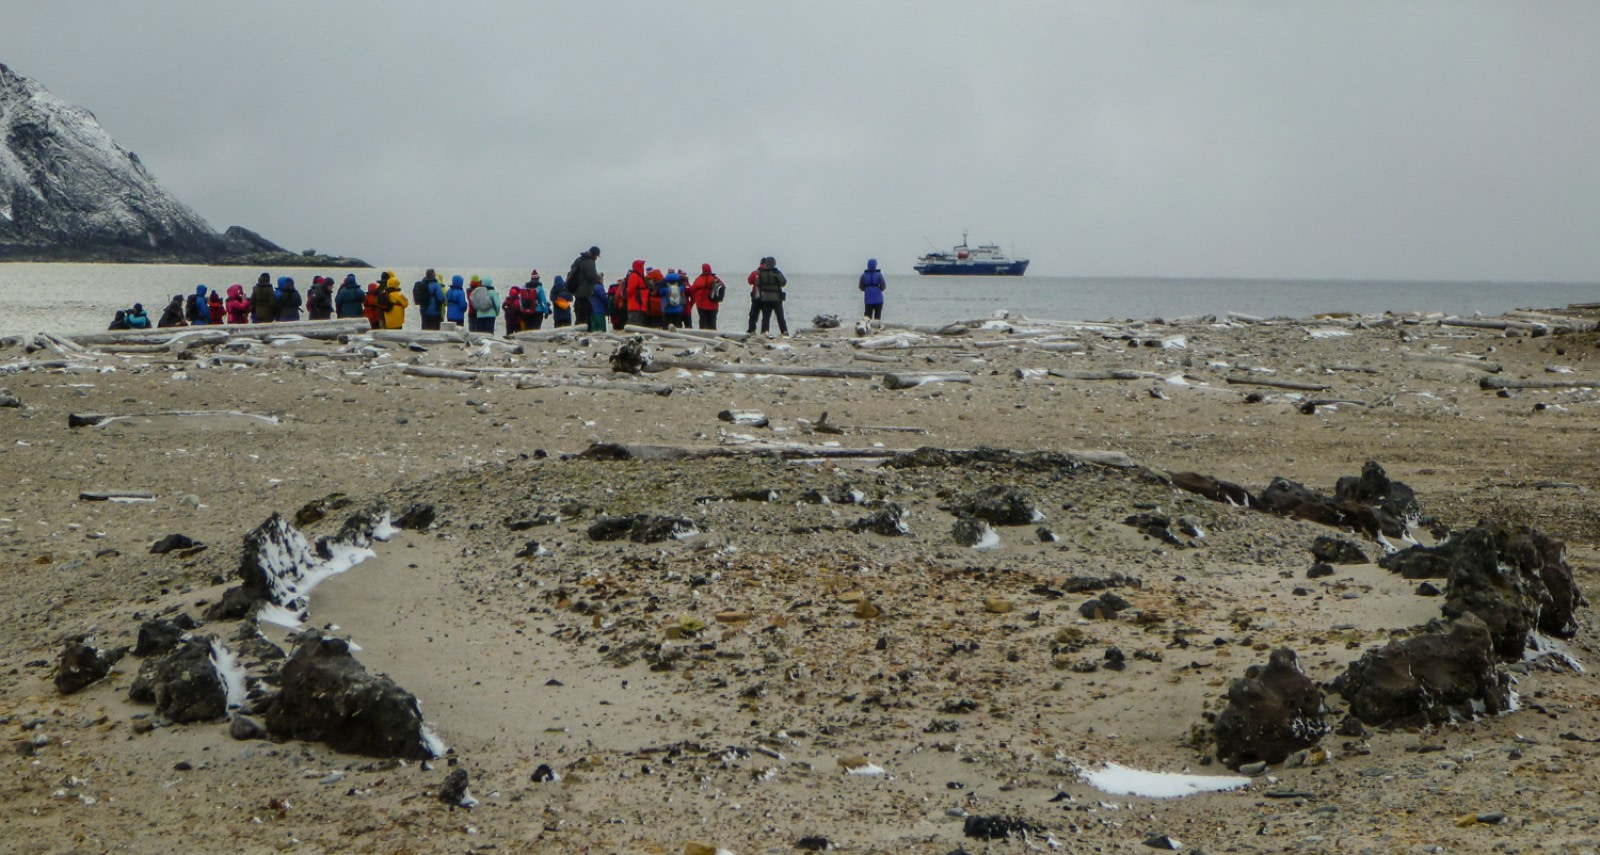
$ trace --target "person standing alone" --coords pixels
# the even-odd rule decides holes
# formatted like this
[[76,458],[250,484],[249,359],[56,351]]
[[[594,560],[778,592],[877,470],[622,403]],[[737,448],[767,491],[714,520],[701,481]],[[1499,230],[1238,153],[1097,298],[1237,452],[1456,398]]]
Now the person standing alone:
[[869,259],[866,269],[861,276],[859,282],[859,289],[863,293],[864,305],[864,318],[881,321],[884,298],[885,279],[882,273],[878,268],[876,259]]

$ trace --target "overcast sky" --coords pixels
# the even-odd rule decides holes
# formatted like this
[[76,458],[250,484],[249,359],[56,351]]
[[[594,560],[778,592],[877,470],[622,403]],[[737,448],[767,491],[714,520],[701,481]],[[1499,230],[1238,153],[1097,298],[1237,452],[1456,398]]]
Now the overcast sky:
[[770,253],[790,272],[853,272],[870,256],[905,274],[918,254],[971,236],[1032,257],[1034,274],[1600,281],[1600,2],[1229,2],[846,0],[842,2],[415,2],[408,0],[278,0],[268,3],[6,0],[0,61],[93,113],[165,186],[219,228],[243,224],[288,247],[361,256],[377,266],[562,267],[591,242],[603,247],[602,268],[617,273],[635,256],[662,266],[744,268]]

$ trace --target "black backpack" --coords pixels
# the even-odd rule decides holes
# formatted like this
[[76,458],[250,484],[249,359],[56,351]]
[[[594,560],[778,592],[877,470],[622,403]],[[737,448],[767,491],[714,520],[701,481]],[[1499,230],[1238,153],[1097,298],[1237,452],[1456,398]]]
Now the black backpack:
[[197,320],[200,316],[200,312],[198,298],[196,294],[190,294],[187,298],[185,306],[185,314],[187,319],[192,320]]
[[711,302],[718,303],[722,302],[726,295],[726,287],[724,282],[719,277],[714,280],[709,293]]
[[412,301],[419,309],[419,311],[427,312],[429,307],[428,302],[428,287],[427,282],[422,279],[414,283]]

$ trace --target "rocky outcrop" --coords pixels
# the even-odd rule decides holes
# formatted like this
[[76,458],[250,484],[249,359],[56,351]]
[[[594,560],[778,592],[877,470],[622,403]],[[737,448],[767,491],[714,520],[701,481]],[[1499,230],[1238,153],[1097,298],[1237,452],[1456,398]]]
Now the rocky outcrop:
[[159,714],[176,723],[213,720],[223,717],[227,708],[227,690],[212,660],[214,638],[189,638],[181,643],[169,654],[145,660],[129,690],[129,698],[135,701],[154,703]]
[[1287,647],[1271,652],[1267,666],[1254,666],[1230,686],[1227,706],[1217,718],[1215,728],[1218,759],[1232,770],[1249,763],[1280,763],[1294,752],[1314,746],[1328,730],[1324,716],[1323,695],[1317,684],[1301,670],[1296,654]]
[[1506,712],[1510,705],[1509,678],[1496,664],[1489,628],[1476,616],[1469,613],[1445,629],[1395,641],[1366,653],[1330,684],[1333,691],[1348,700],[1350,713],[1362,722],[1376,726],[1417,726],[1469,719],[1481,714]]
[[357,259],[291,253],[252,232],[236,227],[217,235],[201,216],[163,189],[135,155],[112,139],[89,110],[62,102],[37,83],[0,64],[0,261],[156,262],[266,266],[368,266]]
[[416,698],[385,676],[371,674],[352,656],[347,641],[310,634],[301,638],[281,672],[282,689],[266,705],[264,724],[273,736],[321,742],[339,751],[369,756],[408,759],[427,759],[433,755]]
[[68,641],[59,657],[54,682],[56,689],[63,694],[71,694],[81,690],[109,674],[112,667],[126,652],[126,647],[103,651],[92,645],[88,639],[79,637]]

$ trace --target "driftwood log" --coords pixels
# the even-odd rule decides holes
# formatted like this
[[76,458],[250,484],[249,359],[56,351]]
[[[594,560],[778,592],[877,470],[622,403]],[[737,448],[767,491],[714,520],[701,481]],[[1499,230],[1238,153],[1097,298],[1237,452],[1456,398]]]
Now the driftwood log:
[[1593,388],[1600,387],[1600,379],[1590,378],[1566,378],[1556,377],[1536,379],[1522,379],[1497,376],[1484,376],[1479,379],[1480,388],[1487,390],[1514,389],[1548,389]]
[[654,373],[670,369],[718,373],[759,374],[782,376],[797,376],[833,379],[874,379],[884,372],[863,369],[816,366],[790,366],[747,364],[713,363],[691,360],[682,360],[666,358],[656,358],[645,370]]
[[85,413],[68,415],[68,428],[92,426],[102,426],[120,420],[135,418],[166,417],[241,417],[259,420],[268,424],[278,424],[279,420],[276,416],[238,411],[156,411],[119,414]]
[[1402,360],[1407,361],[1453,365],[1472,368],[1492,373],[1498,373],[1503,369],[1500,364],[1487,361],[1479,358],[1433,354],[1402,352]]
[[973,382],[972,374],[964,372],[952,372],[950,373],[891,373],[884,375],[883,383],[886,388],[898,390],[912,388],[932,383],[960,383],[969,384]]
[[132,343],[166,343],[177,337],[194,335],[198,333],[210,334],[221,333],[234,338],[264,338],[269,336],[291,334],[316,339],[332,339],[371,332],[370,324],[364,319],[283,322],[260,324],[224,324],[199,327],[172,327],[159,329],[111,331],[75,336],[74,340],[81,345]]
[[1298,391],[1327,391],[1331,389],[1330,385],[1290,381],[1264,379],[1242,376],[1230,376],[1225,378],[1226,383],[1234,385],[1240,385],[1259,386]]

